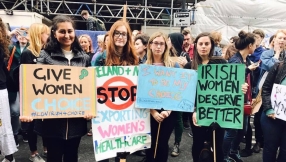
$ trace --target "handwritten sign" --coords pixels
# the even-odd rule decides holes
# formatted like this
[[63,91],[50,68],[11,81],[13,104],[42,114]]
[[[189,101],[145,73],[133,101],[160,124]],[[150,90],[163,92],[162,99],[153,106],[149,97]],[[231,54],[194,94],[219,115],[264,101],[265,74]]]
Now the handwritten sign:
[[95,73],[94,69],[89,68],[77,67],[63,66],[43,65],[28,65],[23,64],[25,65],[21,65],[20,74],[20,101],[21,115],[26,116],[30,116],[35,119],[56,118],[65,118],[82,117],[89,113],[95,115],[96,111],[95,91],[91,89],[95,86]]
[[159,109],[164,108],[164,110],[172,110],[177,111],[192,112],[194,108],[194,104],[196,92],[197,77],[197,73],[193,70],[182,69],[178,68],[170,68],[161,66],[145,65],[140,65],[139,70],[140,72],[138,78],[138,91],[136,103],[136,107],[140,108]]
[[218,65],[200,65],[198,69],[198,74],[199,76],[197,90],[197,116],[198,124],[202,126],[208,126],[214,122],[217,122],[221,127],[225,128],[229,128],[242,129],[243,125],[243,119],[244,95],[242,92],[241,87],[245,82],[245,65],[241,64],[222,64]]
[[97,97],[97,118],[93,119],[93,123],[92,125],[95,155],[96,160],[98,161],[110,158],[115,157],[118,152],[128,152],[132,153],[139,150],[150,148],[151,143],[150,128],[150,113],[149,109],[138,109],[134,107],[134,105],[136,98],[137,86],[138,70],[138,66],[104,66],[100,67],[96,67]]
[[282,120],[286,121],[286,86],[277,84],[274,84],[273,87],[271,95],[271,103],[272,107],[274,110],[275,117]]

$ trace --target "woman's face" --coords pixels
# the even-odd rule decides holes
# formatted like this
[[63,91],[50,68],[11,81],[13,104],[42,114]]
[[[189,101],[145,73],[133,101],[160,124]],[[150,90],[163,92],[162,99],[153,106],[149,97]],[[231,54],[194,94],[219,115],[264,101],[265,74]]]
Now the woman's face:
[[71,22],[62,22],[57,24],[57,30],[54,32],[54,36],[61,45],[63,47],[71,47],[71,46],[75,39],[75,32]]
[[119,26],[119,27],[115,29],[113,37],[114,37],[114,40],[115,46],[120,47],[124,47],[127,41],[128,34],[127,32],[127,28],[124,26]]
[[201,58],[202,57],[209,56],[210,50],[211,50],[211,46],[212,46],[210,38],[208,36],[204,36],[200,38],[199,38],[196,45],[197,51]]
[[156,37],[152,42],[150,45],[150,49],[151,49],[153,55],[156,56],[160,55],[162,56],[165,51],[166,45],[165,45],[166,43],[163,37],[161,35],[160,37]]
[[141,39],[137,39],[135,42],[135,47],[137,54],[140,54],[144,53],[146,49],[146,45],[143,45],[143,44]]
[[49,36],[50,36],[50,33],[47,33],[45,32],[41,34],[41,41],[43,45],[45,45]]
[[89,44],[88,38],[84,37],[83,36],[80,40],[80,44],[83,50],[87,52],[89,52],[90,42]]
[[286,43],[286,35],[284,33],[281,32],[277,33],[277,34],[274,41],[274,46],[275,44],[279,45],[280,48],[284,48],[284,46]]
[[252,43],[254,44],[249,44],[248,46],[249,50],[249,54],[253,54],[255,50],[257,47],[257,42]]

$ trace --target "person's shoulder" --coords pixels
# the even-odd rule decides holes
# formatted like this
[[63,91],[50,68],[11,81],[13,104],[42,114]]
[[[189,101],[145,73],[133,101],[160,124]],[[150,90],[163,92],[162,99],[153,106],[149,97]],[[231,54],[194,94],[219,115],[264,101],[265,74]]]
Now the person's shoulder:
[[87,19],[87,21],[96,21],[96,18],[95,18],[91,16],[90,15]]
[[266,50],[262,52],[262,55],[273,55],[274,54],[274,50],[272,49],[268,49],[270,50]]
[[29,50],[29,49],[25,49],[23,50],[21,55],[28,55],[33,53]]

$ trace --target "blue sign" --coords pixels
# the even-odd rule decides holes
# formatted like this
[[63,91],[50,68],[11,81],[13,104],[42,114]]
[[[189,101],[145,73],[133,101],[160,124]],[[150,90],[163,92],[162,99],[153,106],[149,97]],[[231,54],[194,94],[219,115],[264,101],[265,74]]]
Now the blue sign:
[[161,66],[145,65],[140,65],[139,68],[138,82],[137,86],[136,103],[135,107],[137,108],[160,109],[178,111],[189,112],[193,112],[195,100],[196,92],[196,88],[198,76],[196,71],[187,69],[173,68]]

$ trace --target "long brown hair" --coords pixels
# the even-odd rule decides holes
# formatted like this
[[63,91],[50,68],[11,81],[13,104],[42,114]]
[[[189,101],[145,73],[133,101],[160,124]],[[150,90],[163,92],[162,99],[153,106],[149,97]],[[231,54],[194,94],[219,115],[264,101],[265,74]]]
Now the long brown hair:
[[1,51],[5,52],[4,53],[4,57],[7,58],[8,58],[10,53],[8,47],[10,43],[10,41],[7,33],[7,29],[3,21],[2,22],[2,18],[0,18],[0,47]]
[[194,54],[192,63],[191,68],[197,70],[198,66],[198,65],[202,64],[202,59],[199,54],[197,50],[197,46],[198,40],[202,37],[209,37],[211,44],[211,48],[210,52],[208,56],[208,57],[210,60],[213,56],[214,51],[215,43],[211,36],[210,37],[210,33],[206,32],[202,32],[204,33],[200,33],[196,38],[194,42]]
[[[130,27],[128,23],[121,20],[117,20],[112,26],[109,32],[109,42],[107,46],[107,56],[105,65],[107,66],[118,65],[124,65],[122,66],[131,65],[138,65],[139,60],[137,56],[136,55],[136,51],[134,47],[134,45],[132,41],[132,33]],[[123,46],[123,51],[121,57],[119,58],[116,54],[116,49],[114,37],[114,33],[117,28],[121,26],[125,26],[127,30],[127,41],[124,47]]]

